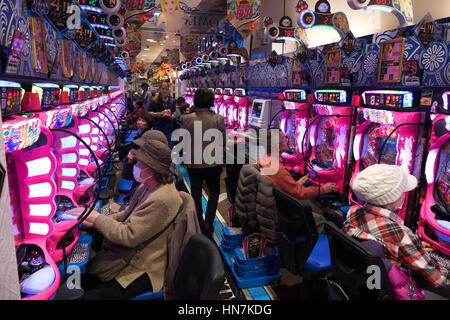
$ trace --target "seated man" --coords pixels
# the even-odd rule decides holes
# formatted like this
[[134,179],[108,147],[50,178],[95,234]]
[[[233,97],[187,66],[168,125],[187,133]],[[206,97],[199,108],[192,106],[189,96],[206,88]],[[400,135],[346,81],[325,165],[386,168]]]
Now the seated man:
[[[89,263],[87,269],[87,274],[82,276],[82,286],[85,291],[84,299],[129,299],[151,290],[158,292],[163,287],[164,277],[167,266],[167,247],[168,239],[174,228],[173,222],[178,214],[182,209],[183,202],[173,183],[174,179],[169,169],[172,162],[171,151],[167,145],[158,141],[149,141],[134,153],[137,161],[134,167],[134,178],[141,184],[133,195],[127,208],[113,215],[106,216],[93,211],[83,223],[84,227],[93,227],[104,235],[104,239],[100,250]],[[73,209],[69,213],[79,215],[84,209]]]
[[349,209],[343,230],[349,235],[362,240],[375,240],[384,246],[386,258],[399,269],[403,271],[413,270],[426,281],[436,288],[443,287],[448,287],[450,283],[448,270],[438,265],[430,256],[427,251],[433,250],[429,244],[422,241],[408,228],[395,212],[398,208],[402,208],[406,193],[416,188],[417,182],[415,177],[405,172],[397,165],[375,164],[358,173],[351,183],[351,188],[356,195],[367,203],[363,206],[355,205]]
[[[258,163],[262,169],[278,168],[275,170],[269,170],[274,172],[270,174],[264,174],[264,169],[260,172],[272,182],[273,186],[285,192],[293,197],[304,200],[312,199],[319,195],[319,188],[316,186],[305,187],[304,184],[308,181],[308,176],[304,176],[297,181],[293,179],[293,178],[289,172],[284,166],[280,155],[288,149],[284,133],[278,129],[268,129],[267,144],[267,153],[258,159]],[[324,223],[326,220],[322,214],[322,210],[317,205],[311,201],[309,203],[312,208],[314,218],[319,232],[324,231]],[[326,194],[337,190],[336,184],[332,183],[327,183],[320,187],[320,194]],[[277,132],[279,133],[279,139],[278,152],[272,154],[272,135]]]

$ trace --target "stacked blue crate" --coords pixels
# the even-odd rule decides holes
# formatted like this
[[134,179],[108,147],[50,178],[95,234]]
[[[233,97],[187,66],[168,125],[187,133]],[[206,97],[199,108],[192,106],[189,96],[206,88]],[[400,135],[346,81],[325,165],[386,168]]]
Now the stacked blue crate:
[[269,284],[273,282],[281,279],[281,274],[279,271],[279,266],[280,258],[276,246],[272,252],[268,253],[269,250],[265,250],[265,256],[256,258],[251,258],[245,259],[243,245],[243,240],[247,235],[242,233],[238,233],[239,229],[235,228],[223,227],[223,239],[219,246],[219,248],[225,260],[235,276],[236,282],[238,288],[245,288],[256,287]]

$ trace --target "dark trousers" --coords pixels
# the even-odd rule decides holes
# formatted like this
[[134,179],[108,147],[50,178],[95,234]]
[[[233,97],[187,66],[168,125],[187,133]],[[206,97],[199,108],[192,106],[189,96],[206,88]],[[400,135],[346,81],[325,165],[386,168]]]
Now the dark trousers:
[[128,300],[153,289],[149,278],[147,274],[144,274],[130,284],[127,288],[123,288],[115,279],[105,283],[101,282],[96,276],[89,274],[83,274],[81,278],[81,285],[85,293],[82,299],[85,300]]
[[[221,165],[216,167],[204,168],[189,168],[187,169],[191,185],[191,194],[195,202],[196,209],[200,227],[201,227],[205,234],[211,234],[213,231],[213,222],[217,208],[220,191],[220,177],[222,169]],[[209,199],[207,205],[205,216],[203,220],[202,197],[202,184],[205,180],[209,191]]]

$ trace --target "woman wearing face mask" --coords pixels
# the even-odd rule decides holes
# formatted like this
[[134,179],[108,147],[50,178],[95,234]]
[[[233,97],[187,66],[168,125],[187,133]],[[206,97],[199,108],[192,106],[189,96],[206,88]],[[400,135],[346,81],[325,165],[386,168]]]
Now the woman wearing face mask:
[[380,164],[375,164],[358,173],[351,181],[351,187],[354,193],[365,202],[364,206],[356,205],[351,207],[347,215],[343,230],[349,235],[362,240],[375,240],[384,246],[386,258],[399,269],[405,272],[412,269],[422,278],[436,288],[444,288],[450,285],[448,270],[438,265],[427,253],[433,249],[429,244],[420,240],[404,223],[398,216],[395,211],[402,207],[405,199],[405,193],[415,189],[417,185],[417,181],[415,177],[407,173],[400,167],[394,165]]
[[[174,178],[169,169],[172,162],[171,151],[166,144],[155,140],[147,142],[133,153],[137,161],[133,170],[134,178],[141,183],[133,195],[126,209],[110,216],[102,215],[95,211],[90,214],[83,224],[84,227],[93,227],[102,233],[105,238],[99,251],[88,265],[88,273],[82,280],[82,286],[85,291],[84,299],[129,299],[151,290],[157,292],[161,290],[167,265],[167,240],[174,228],[173,221],[182,208],[182,200],[173,182]],[[111,272],[110,265],[116,263],[117,259],[112,259],[111,254],[116,258],[124,251],[128,257],[129,250],[135,250],[130,261],[118,270]],[[81,210],[75,209],[69,213],[79,214]]]
[[164,82],[160,85],[158,94],[153,98],[149,106],[149,112],[151,116],[155,119],[154,127],[153,129],[161,131],[164,133],[169,143],[169,147],[172,148],[173,145],[171,140],[171,136],[174,129],[174,122],[176,109],[176,105],[174,100],[170,96],[170,86],[168,82]]

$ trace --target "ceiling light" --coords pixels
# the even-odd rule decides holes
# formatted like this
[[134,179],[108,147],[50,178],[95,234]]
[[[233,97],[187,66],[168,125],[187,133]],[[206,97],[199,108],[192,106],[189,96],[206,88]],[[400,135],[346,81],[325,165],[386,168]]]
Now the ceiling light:
[[148,41],[153,43],[156,42],[155,40],[151,39],[145,39]]

